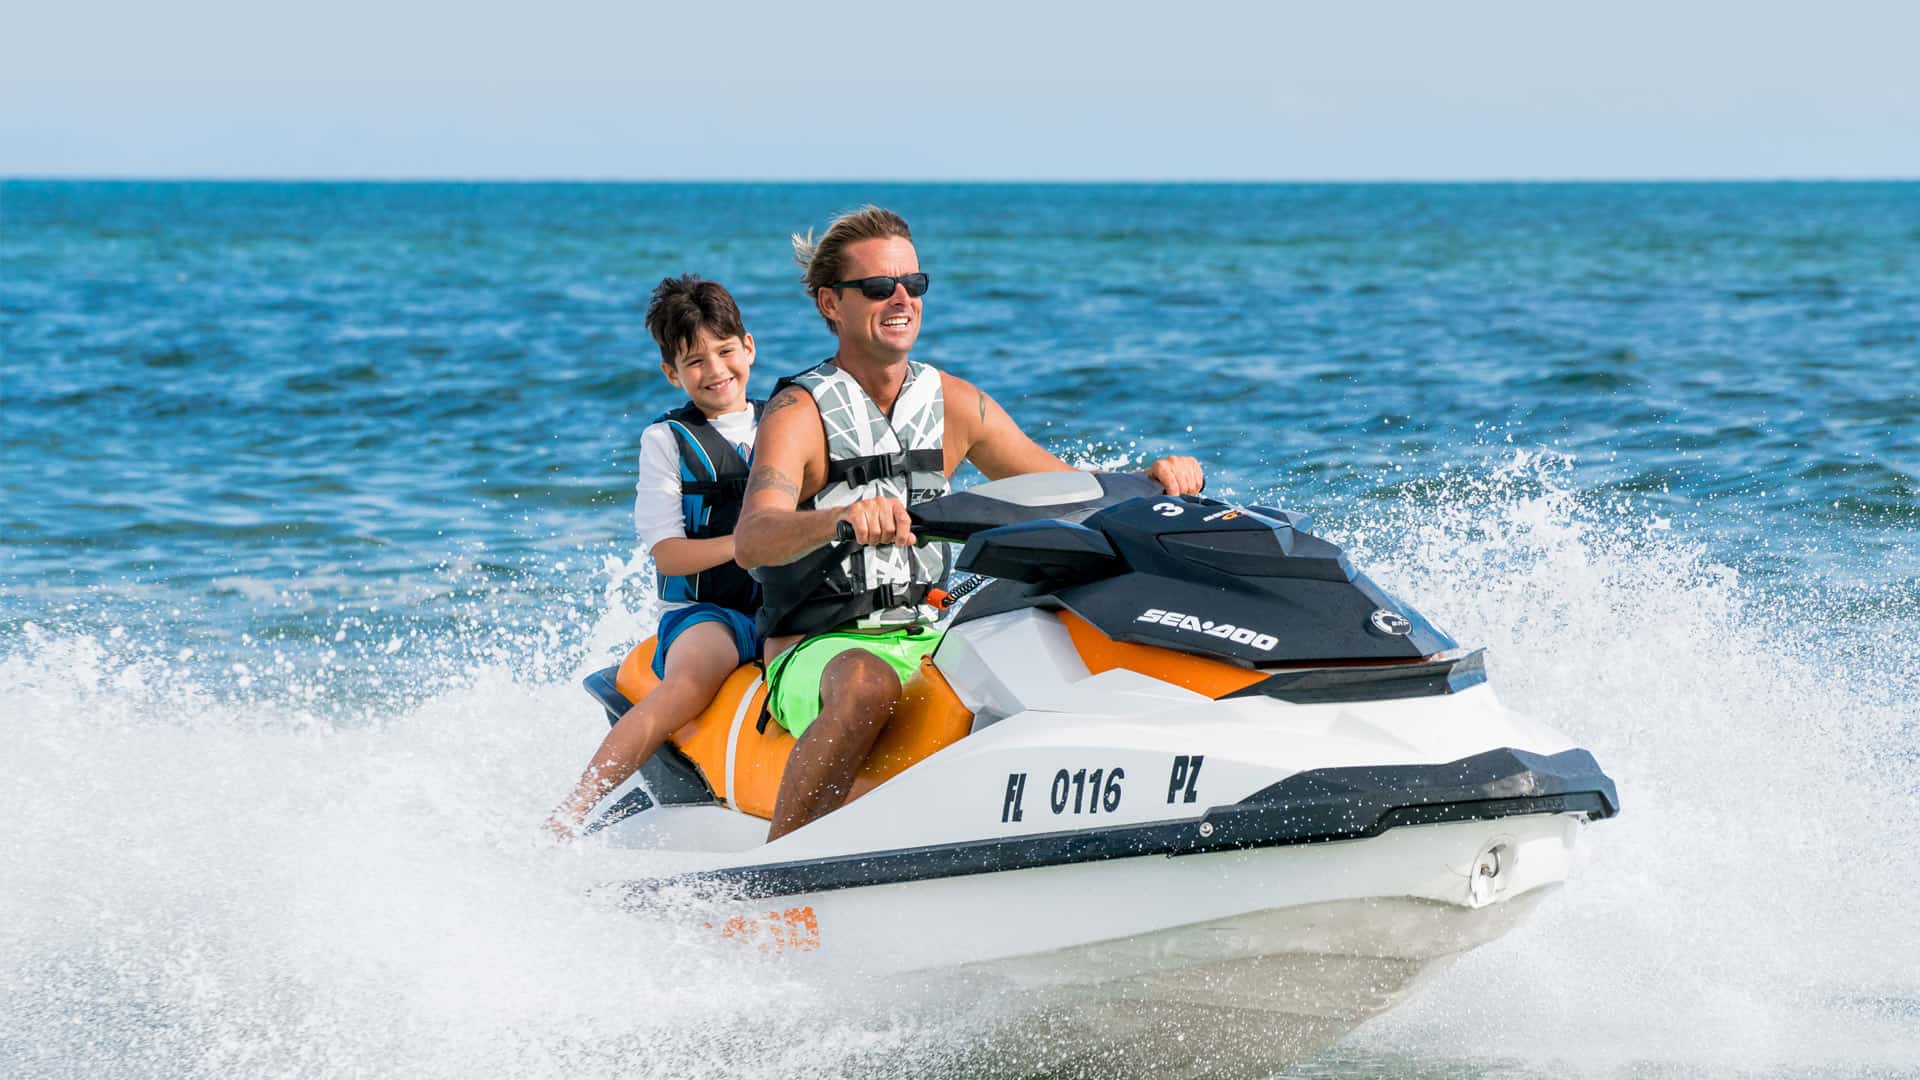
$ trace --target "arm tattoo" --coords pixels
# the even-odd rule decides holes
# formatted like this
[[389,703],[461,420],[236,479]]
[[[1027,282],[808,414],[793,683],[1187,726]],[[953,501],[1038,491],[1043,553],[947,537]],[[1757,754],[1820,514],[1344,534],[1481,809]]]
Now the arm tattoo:
[[787,494],[798,500],[799,494],[799,485],[779,470],[770,465],[756,463],[751,470],[746,492],[749,496],[759,491],[770,490]]
[[987,394],[983,391],[978,391],[978,399],[979,419],[983,426],[987,419],[987,413],[989,398]]
[[807,393],[796,387],[788,387],[775,395],[763,409],[761,421],[776,412],[798,403]]

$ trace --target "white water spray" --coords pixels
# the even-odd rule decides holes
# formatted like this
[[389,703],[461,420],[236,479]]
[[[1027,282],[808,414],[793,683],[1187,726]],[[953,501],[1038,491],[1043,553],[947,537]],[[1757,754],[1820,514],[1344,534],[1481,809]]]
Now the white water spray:
[[[627,585],[639,562],[611,560],[603,605],[585,618],[585,649],[556,664],[549,634],[520,643],[428,643],[453,663],[436,697],[340,715],[262,644],[244,682],[179,661],[179,643],[30,630],[0,646],[0,809],[9,829],[0,870],[0,1075],[816,1076],[924,1073],[967,1042],[967,1030],[885,1010],[836,1010],[834,990],[806,985],[697,924],[640,920],[587,898],[584,887],[631,853],[547,847],[537,829],[605,728],[572,676],[605,662],[645,629],[650,601]],[[1497,474],[1320,524],[1375,576],[1464,643],[1486,645],[1500,695],[1587,745],[1619,782],[1625,814],[1588,831],[1586,866],[1531,925],[1460,962],[1405,1007],[1357,1033],[1330,1067],[1360,1075],[1439,1057],[1468,1071],[1894,1069],[1920,1060],[1920,936],[1909,904],[1920,891],[1920,788],[1915,787],[1913,618],[1899,609],[1887,640],[1823,625],[1827,600],[1765,594],[1632,507],[1583,500],[1551,460],[1522,455]],[[363,674],[393,683],[412,649]]]

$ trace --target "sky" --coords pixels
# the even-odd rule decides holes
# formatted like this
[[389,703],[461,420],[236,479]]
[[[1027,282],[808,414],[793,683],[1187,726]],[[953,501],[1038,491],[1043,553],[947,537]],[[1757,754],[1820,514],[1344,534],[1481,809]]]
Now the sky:
[[1831,0],[1822,5],[1621,0],[1607,5],[1520,3],[1045,2],[735,3],[718,2],[378,3],[104,3],[63,0],[0,9],[0,176],[258,178],[1113,180],[1394,180],[1920,178],[1920,4]]

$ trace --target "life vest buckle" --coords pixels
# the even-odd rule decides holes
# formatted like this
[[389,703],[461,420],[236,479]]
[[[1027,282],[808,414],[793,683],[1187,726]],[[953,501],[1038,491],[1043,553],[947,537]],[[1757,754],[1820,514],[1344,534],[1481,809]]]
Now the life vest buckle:
[[856,459],[831,464],[829,473],[839,473],[829,478],[840,480],[853,487],[860,487],[881,480],[908,475],[911,471],[907,451],[901,451],[889,454],[876,454]]

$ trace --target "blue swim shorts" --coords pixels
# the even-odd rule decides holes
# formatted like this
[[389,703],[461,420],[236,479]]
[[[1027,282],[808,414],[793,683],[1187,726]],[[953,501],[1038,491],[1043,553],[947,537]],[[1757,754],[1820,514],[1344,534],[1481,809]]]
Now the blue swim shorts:
[[703,622],[714,621],[726,624],[733,634],[742,664],[758,659],[761,652],[761,643],[756,633],[753,617],[732,609],[709,603],[697,602],[665,612],[660,619],[657,631],[658,643],[653,656],[651,668],[657,678],[664,679],[666,658],[673,643],[688,628]]

